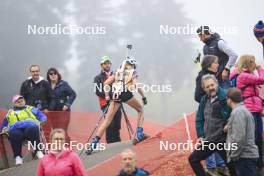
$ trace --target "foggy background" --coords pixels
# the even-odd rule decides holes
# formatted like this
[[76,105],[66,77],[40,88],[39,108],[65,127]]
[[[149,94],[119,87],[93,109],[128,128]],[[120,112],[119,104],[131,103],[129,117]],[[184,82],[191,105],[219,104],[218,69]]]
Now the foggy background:
[[[147,93],[148,104],[145,108],[145,119],[165,124],[169,124],[181,117],[184,112],[190,113],[196,110],[197,104],[193,101],[195,78],[200,68],[193,61],[197,54],[196,50],[201,49],[203,45],[195,34],[172,33],[166,34],[160,32],[160,25],[174,27],[190,25],[195,26],[203,25],[216,26],[222,26],[236,29],[230,34],[220,34],[238,54],[250,53],[255,55],[258,61],[263,64],[261,45],[256,40],[253,34],[253,27],[259,19],[263,19],[264,0],[257,0],[245,2],[237,0],[230,1],[224,0],[218,2],[207,0],[196,1],[188,0],[136,0],[132,1],[124,0],[97,1],[87,0],[60,0],[56,1],[46,0],[29,0],[25,1],[13,0],[2,0],[0,6],[0,108],[10,107],[10,97],[19,91],[21,84],[29,75],[28,69],[31,64],[39,64],[41,68],[41,75],[45,77],[49,67],[57,67],[62,74],[63,80],[67,81],[77,93],[77,98],[72,107],[73,111],[99,111],[98,100],[93,91],[93,79],[100,71],[100,60],[103,55],[109,55],[112,61],[114,70],[120,65],[125,56],[126,44],[133,44],[132,54],[138,62],[139,82],[150,85],[155,84],[163,85],[170,84],[173,92],[167,93]],[[54,26],[55,24],[97,27],[105,27],[105,34],[84,35],[38,35],[28,34],[28,25],[47,26]],[[134,111],[126,108],[131,115],[137,115]]]

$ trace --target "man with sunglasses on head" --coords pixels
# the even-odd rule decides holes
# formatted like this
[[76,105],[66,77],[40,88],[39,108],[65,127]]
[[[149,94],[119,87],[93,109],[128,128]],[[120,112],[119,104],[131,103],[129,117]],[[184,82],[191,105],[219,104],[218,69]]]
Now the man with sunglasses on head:
[[[110,58],[107,56],[103,56],[101,61],[100,63],[101,67],[101,71],[94,79],[95,92],[99,99],[100,106],[102,111],[106,114],[109,105],[109,101],[108,103],[105,98],[104,87],[104,82],[109,76],[113,75],[113,72],[111,70],[111,66],[112,64]],[[106,130],[106,139],[107,143],[110,143],[117,142],[121,141],[120,135],[121,121],[121,108],[119,108],[113,120],[109,126]]]
[[36,107],[41,110],[43,111],[47,111],[51,97],[51,89],[48,82],[42,77],[40,75],[40,69],[38,65],[31,65],[29,69],[31,75],[28,79],[23,82],[21,87],[20,90],[20,94],[25,98],[26,102],[26,104]]

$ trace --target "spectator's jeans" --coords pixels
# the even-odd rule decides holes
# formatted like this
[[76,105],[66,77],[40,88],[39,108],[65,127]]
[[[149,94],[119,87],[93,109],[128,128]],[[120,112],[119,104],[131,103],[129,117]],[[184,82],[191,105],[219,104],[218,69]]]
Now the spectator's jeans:
[[15,129],[11,129],[13,130],[9,131],[9,138],[13,152],[14,152],[14,157],[20,156],[21,158],[22,156],[21,152],[22,150],[22,145],[25,139],[26,140],[30,141],[33,145],[35,140],[37,146],[40,142],[39,133],[39,127],[37,126],[32,126],[30,127]]
[[262,146],[263,140],[262,135],[263,129],[262,118],[260,113],[252,113],[253,117],[254,117],[255,125],[255,142],[258,148],[259,156],[258,162],[257,163],[257,167],[262,168],[263,166],[262,156],[263,156]]
[[[197,176],[206,176],[206,174],[203,167],[201,163],[201,161],[206,159],[207,157],[216,152],[220,153],[219,154],[223,159],[226,163],[226,151],[224,150],[220,150],[214,149],[216,150],[210,150],[208,146],[209,144],[208,145],[204,146],[203,150],[201,147],[196,150],[194,150],[192,154],[189,157],[189,162],[193,170],[196,175]],[[228,163],[227,166],[229,169],[230,173],[232,176],[236,176],[234,168],[232,165],[232,163]],[[225,143],[221,143],[222,147],[224,144]],[[217,143],[214,144],[217,145]]]
[[[109,143],[120,142],[121,140],[120,136],[121,122],[121,114],[122,116],[121,109],[121,105],[120,107],[116,113],[112,121],[108,127],[107,126],[106,133],[106,139],[107,143]],[[105,107],[102,107],[102,111],[106,113],[107,112],[106,110],[107,106],[103,106]]]
[[242,158],[235,162],[232,162],[235,169],[236,173],[237,176],[255,176],[256,174],[256,164],[258,159],[250,159],[246,158]]
[[223,167],[225,166],[225,162],[224,161],[217,152],[215,153],[214,153],[207,158],[206,159],[206,168],[209,169],[213,169],[217,167]]

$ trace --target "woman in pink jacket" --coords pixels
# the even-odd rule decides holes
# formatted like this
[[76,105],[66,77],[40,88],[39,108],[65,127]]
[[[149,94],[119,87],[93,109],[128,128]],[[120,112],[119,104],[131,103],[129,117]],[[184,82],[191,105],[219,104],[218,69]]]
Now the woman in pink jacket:
[[[230,75],[230,79],[232,82],[235,81],[236,87],[240,89],[242,91],[243,101],[245,105],[252,114],[254,116],[255,124],[255,141],[257,146],[258,146],[260,158],[259,159],[257,165],[261,169],[263,165],[262,158],[262,136],[263,126],[262,122],[261,113],[263,110],[262,100],[259,96],[259,85],[263,85],[264,83],[264,69],[261,68],[261,66],[255,64],[255,57],[252,55],[242,55],[239,59],[237,63],[236,68]],[[253,73],[255,69],[257,70],[258,74],[258,76]]]
[[45,157],[40,160],[37,171],[37,176],[85,176],[87,175],[84,167],[80,159],[76,153],[71,150],[67,149],[64,148],[65,140],[65,131],[62,129],[54,129],[51,133],[51,143],[57,145],[51,145],[51,149],[49,153]]

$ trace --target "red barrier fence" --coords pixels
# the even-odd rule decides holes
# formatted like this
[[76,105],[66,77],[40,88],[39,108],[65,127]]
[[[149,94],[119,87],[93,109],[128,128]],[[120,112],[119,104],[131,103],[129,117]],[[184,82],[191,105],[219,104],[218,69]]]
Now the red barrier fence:
[[[87,140],[99,119],[102,113],[90,112],[53,112],[48,112],[47,114],[48,120],[43,127],[46,138],[49,142],[49,135],[52,128],[61,128],[65,129],[70,139],[74,141],[83,143],[87,142]],[[13,153],[10,145],[8,141],[5,137],[1,136],[0,139],[0,168],[5,168],[13,165],[14,161],[13,160]],[[160,131],[165,128],[165,126],[150,122],[145,121],[144,125],[144,129],[152,136],[156,134]],[[126,127],[125,121],[122,118],[121,140],[129,140],[129,134]],[[0,121],[1,123],[7,111],[5,110],[0,110]],[[135,129],[136,123],[136,118],[129,118],[132,125]],[[103,137],[101,142],[105,142],[105,138]],[[8,164],[6,164],[6,157],[8,160]],[[26,152],[25,148],[23,152]]]

